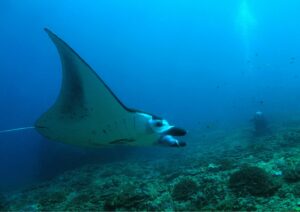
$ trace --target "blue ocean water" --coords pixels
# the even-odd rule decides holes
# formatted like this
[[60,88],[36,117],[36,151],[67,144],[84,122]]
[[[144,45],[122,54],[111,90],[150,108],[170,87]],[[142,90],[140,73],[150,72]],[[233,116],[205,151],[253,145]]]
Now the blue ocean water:
[[[261,110],[274,120],[293,116],[300,112],[299,53],[300,46],[298,30],[300,2],[296,0],[282,1],[239,0],[221,1],[217,0],[203,1],[156,0],[152,1],[116,0],[106,1],[92,0],[88,1],[72,0],[30,0],[26,1],[20,0],[9,1],[3,0],[0,4],[0,58],[0,130],[33,125],[35,121],[55,100],[59,92],[61,79],[60,61],[56,49],[42,28],[50,28],[74,48],[97,72],[106,82],[118,97],[128,106],[142,109],[166,118],[171,122],[184,127],[191,131],[209,125],[233,128],[246,124],[257,110]],[[20,186],[51,177],[61,171],[91,160],[109,161],[121,157],[119,152],[114,152],[116,156],[106,155],[109,150],[91,151],[48,141],[33,130],[0,134],[0,190]]]

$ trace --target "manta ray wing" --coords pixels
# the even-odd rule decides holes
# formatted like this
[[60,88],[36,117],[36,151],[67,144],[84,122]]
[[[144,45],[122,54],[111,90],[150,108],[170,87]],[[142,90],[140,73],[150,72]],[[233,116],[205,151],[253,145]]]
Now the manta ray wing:
[[[45,29],[57,48],[61,59],[63,76],[60,93],[54,105],[37,120],[35,126],[40,133],[49,139],[66,143],[86,146],[99,147],[111,144],[121,144],[144,145],[152,143],[157,136],[147,128],[147,121],[153,117],[149,114],[137,112],[126,107],[116,96],[105,83],[87,63],[70,47],[61,39],[49,30]],[[151,140],[151,142],[147,144],[147,140]]]

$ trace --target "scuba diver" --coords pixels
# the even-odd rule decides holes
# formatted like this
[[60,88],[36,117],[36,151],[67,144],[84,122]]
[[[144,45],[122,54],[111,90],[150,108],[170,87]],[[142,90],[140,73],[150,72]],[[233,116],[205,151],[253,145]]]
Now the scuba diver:
[[271,130],[269,130],[267,121],[264,115],[261,111],[257,111],[252,119],[254,130],[254,135],[257,136],[261,136],[266,134]]

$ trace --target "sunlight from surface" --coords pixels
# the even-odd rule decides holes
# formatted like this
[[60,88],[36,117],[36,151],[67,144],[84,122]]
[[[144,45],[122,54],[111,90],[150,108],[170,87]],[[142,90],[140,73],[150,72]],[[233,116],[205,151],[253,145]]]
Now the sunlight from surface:
[[245,61],[248,62],[250,58],[251,50],[251,41],[253,37],[254,31],[257,25],[257,21],[253,15],[248,0],[243,0],[240,5],[239,7],[237,19],[237,25],[238,29],[241,34],[244,47],[245,51]]

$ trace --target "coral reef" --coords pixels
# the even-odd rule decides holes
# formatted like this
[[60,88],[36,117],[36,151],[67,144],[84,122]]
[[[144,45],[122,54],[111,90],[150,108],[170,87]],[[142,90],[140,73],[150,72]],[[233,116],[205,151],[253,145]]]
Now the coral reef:
[[40,196],[38,203],[40,206],[42,210],[51,210],[51,207],[54,205],[56,205],[65,201],[66,199],[66,197],[64,193],[62,192],[51,192],[47,193],[45,192],[44,194]]
[[274,195],[277,190],[278,190],[279,186],[266,171],[258,167],[250,166],[243,166],[242,168],[231,175],[229,181],[229,186],[236,194],[241,195],[246,195],[250,194],[256,196],[270,196]]
[[222,171],[230,170],[236,168],[235,161],[233,159],[227,158],[222,158],[217,161],[217,162],[219,165],[219,170]]
[[141,210],[147,208],[147,201],[151,200],[151,196],[142,188],[138,186],[131,184],[127,184],[125,185],[124,185],[123,189],[116,193],[111,199],[107,199],[104,204],[104,209],[110,211],[118,209],[131,210]]
[[299,164],[292,165],[288,167],[285,167],[283,172],[284,176],[284,180],[290,183],[292,183],[300,181],[300,163],[297,163]]
[[6,207],[6,202],[5,198],[1,193],[0,195],[0,211],[6,211],[7,210]]
[[18,191],[11,192],[0,197],[0,211],[115,211],[207,211],[211,210],[234,211],[271,211],[290,211],[299,210],[300,206],[299,200],[300,196],[300,129],[294,126],[286,127],[277,127],[276,131],[272,131],[272,135],[264,136],[255,139],[244,129],[229,132],[215,131],[211,130],[204,135],[200,133],[189,133],[196,135],[188,141],[189,145],[183,149],[163,149],[157,154],[143,153],[132,156],[125,160],[104,164],[91,164],[67,172],[48,181],[29,186]]
[[193,179],[189,178],[182,178],[184,179],[180,179],[179,182],[176,183],[172,192],[172,197],[176,200],[186,200],[190,198],[191,198],[191,196],[197,192],[198,186],[196,182]]
[[294,196],[298,198],[300,197],[300,183],[295,183],[295,184],[291,189],[291,194],[292,192]]
[[284,133],[282,135],[284,142],[281,143],[281,146],[286,147],[297,146],[299,142],[300,138],[300,129],[294,129],[296,130],[291,130]]

